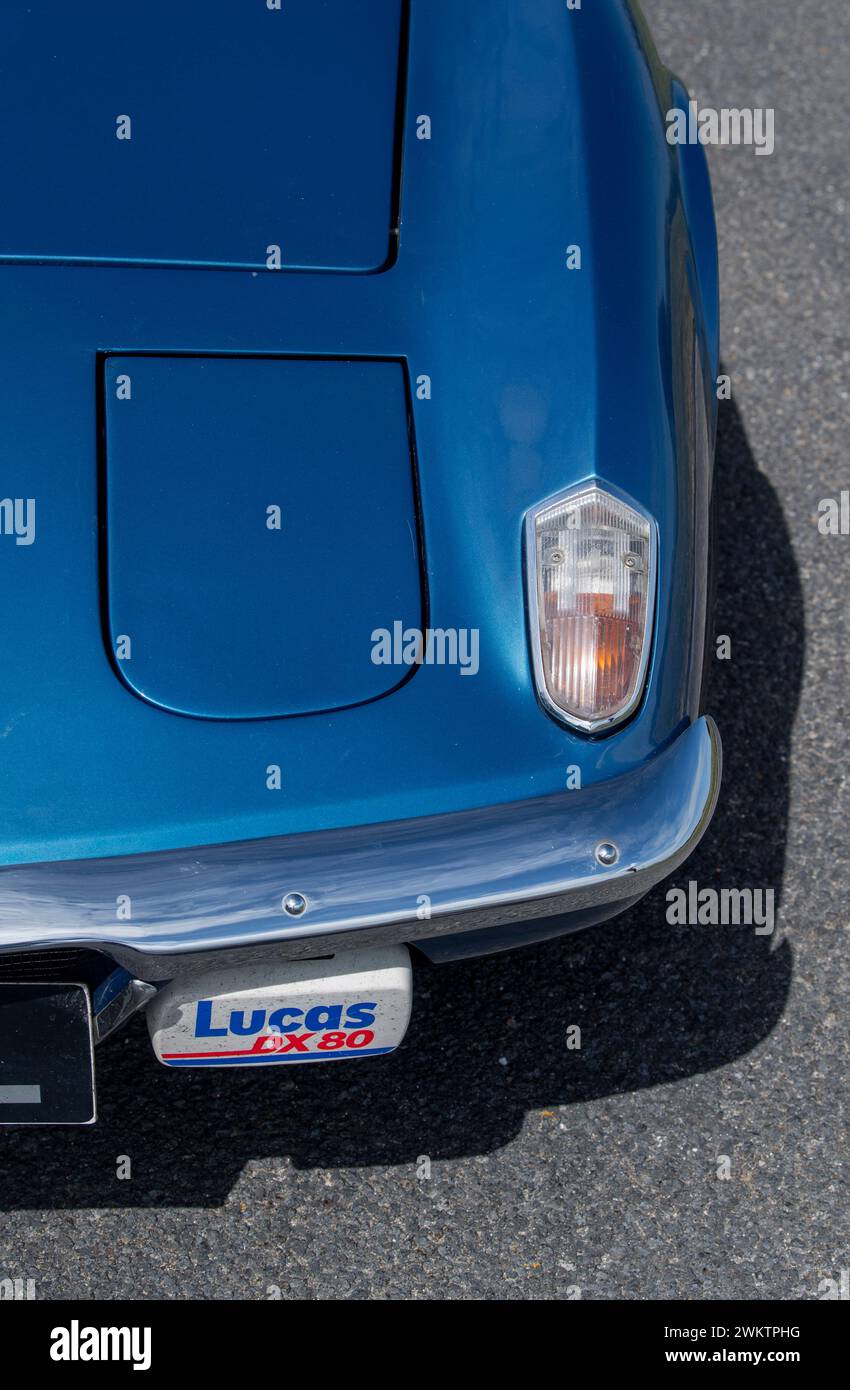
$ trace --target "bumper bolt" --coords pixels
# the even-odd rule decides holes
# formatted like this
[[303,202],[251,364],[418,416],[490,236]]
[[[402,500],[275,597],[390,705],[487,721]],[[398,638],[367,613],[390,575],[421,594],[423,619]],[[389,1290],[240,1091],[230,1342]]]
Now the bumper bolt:
[[307,907],[307,899],[301,894],[296,892],[287,894],[283,901],[283,906],[284,910],[288,915],[295,916],[299,916],[303,914]]
[[605,867],[610,867],[617,863],[620,856],[618,847],[612,842],[608,842],[602,841],[596,847],[595,856],[599,864]]

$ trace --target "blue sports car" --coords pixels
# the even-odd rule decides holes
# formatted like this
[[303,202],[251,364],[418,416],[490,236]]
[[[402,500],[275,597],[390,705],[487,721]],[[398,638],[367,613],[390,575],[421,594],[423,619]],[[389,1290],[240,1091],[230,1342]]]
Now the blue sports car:
[[129,3],[5,0],[0,11],[0,419],[0,568],[3,602],[0,702],[0,1123],[89,1123],[95,1118],[93,1045],[145,1007],[156,1057],[169,1066],[283,1065],[386,1054],[402,1040],[411,1007],[411,948],[436,962],[499,950],[598,923],[626,910],[689,855],[710,821],[720,785],[721,742],[700,705],[708,628],[718,333],[716,238],[704,148],[667,141],[669,113],[687,109],[688,93],[660,62],[633,0],[190,0]]

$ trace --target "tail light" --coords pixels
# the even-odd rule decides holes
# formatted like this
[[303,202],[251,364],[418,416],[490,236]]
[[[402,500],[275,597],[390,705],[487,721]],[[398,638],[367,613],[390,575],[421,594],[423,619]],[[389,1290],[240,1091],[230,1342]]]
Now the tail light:
[[535,678],[542,701],[556,717],[585,732],[603,731],[623,721],[636,708],[643,691],[651,641],[656,577],[656,527],[650,516],[594,479],[549,499],[527,514],[526,561]]

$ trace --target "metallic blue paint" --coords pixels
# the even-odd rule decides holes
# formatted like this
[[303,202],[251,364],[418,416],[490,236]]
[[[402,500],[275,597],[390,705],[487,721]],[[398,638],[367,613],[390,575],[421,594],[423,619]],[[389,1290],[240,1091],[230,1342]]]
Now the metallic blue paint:
[[116,660],[116,668],[130,687],[158,706],[199,717],[227,719],[295,715],[352,705],[384,695],[410,674],[410,667],[373,662],[373,630],[422,628],[423,611],[413,469],[408,436],[408,402],[404,368],[399,362],[207,357],[127,356],[105,359],[105,582],[110,650],[121,651],[120,637],[131,638],[130,658]]
[[[613,916],[622,901],[647,891],[686,858],[703,834],[716,804],[721,774],[721,745],[713,722],[704,715],[661,753],[625,776],[582,789],[475,810],[383,823],[379,830],[366,826],[149,854],[0,867],[0,945],[13,950],[24,938],[29,948],[80,945],[102,950],[142,980],[154,981],[204,969],[212,953],[236,960],[265,951],[267,959],[310,959],[352,946],[397,944],[516,923],[561,912],[572,916],[605,903]],[[620,852],[614,865],[600,864],[595,851],[601,839],[613,841]],[[301,893],[307,904],[304,914],[291,918],[282,906],[287,894]],[[130,914],[115,912],[121,902],[132,903]]]
[[[409,19],[398,257],[386,272],[366,275],[35,264],[0,265],[2,495],[37,499],[37,540],[25,548],[0,535],[2,798],[1,860],[6,864],[140,853],[451,812],[545,796],[563,789],[567,766],[578,764],[585,789],[636,769],[682,734],[697,716],[708,540],[702,514],[707,487],[691,439],[694,331],[716,367],[716,282],[710,202],[693,155],[667,145],[663,121],[674,92],[632,4],[601,0],[570,13],[561,0],[411,0]],[[104,353],[374,357],[404,360],[410,374],[431,624],[480,628],[480,674],[468,680],[452,667],[425,667],[390,696],[329,714],[231,723],[181,718],[138,699],[115,677],[101,629],[98,385]],[[606,738],[590,739],[562,728],[536,700],[525,632],[521,518],[539,500],[596,473],[628,493],[655,517],[659,528],[659,583],[655,638],[646,696],[631,722]],[[155,158],[148,165],[146,222],[163,218],[162,246],[177,245],[184,202],[160,185]],[[265,153],[236,123],[240,157],[255,182],[269,173]],[[59,204],[50,244],[103,255],[103,242],[71,240]],[[151,0],[144,24],[172,22],[173,6]],[[352,141],[350,111],[333,106],[344,148]],[[264,771],[271,762],[283,767],[284,790],[269,792]],[[582,271],[565,269],[567,244],[582,246]],[[234,58],[234,70],[247,86],[266,81]],[[419,113],[431,116],[432,139],[415,138]],[[123,31],[129,10],[112,6],[109,23]],[[428,374],[431,398],[419,398],[415,383]],[[7,172],[5,200],[21,196]]]
[[[0,238],[0,259],[179,264],[266,269],[269,244],[280,246],[282,265],[365,271],[381,268],[392,256],[395,142],[403,0],[371,0],[360,6],[345,0],[286,0],[282,13],[270,13],[263,0],[145,0],[138,5],[89,0],[80,8],[59,0],[5,0],[0,9],[0,167],[6,184]],[[129,138],[117,137],[119,118],[130,117]]]

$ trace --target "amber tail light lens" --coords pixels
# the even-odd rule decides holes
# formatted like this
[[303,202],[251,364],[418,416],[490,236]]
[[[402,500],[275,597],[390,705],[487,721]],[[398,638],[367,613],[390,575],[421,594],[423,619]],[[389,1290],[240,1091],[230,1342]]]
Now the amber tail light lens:
[[558,718],[586,732],[602,731],[621,722],[635,709],[643,691],[651,641],[656,577],[656,538],[654,521],[636,505],[593,480],[549,499],[527,514],[526,553],[532,650],[538,690],[545,705]]

